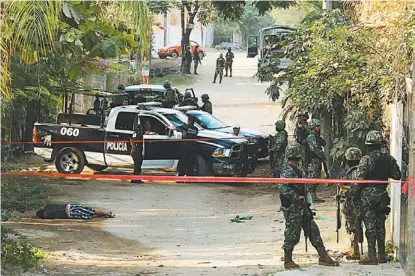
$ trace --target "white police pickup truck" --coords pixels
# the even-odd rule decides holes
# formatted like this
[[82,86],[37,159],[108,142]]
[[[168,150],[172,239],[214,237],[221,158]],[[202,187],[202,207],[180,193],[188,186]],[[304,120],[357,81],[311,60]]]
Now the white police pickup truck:
[[[133,132],[133,125],[134,119],[138,114],[143,130],[148,134],[144,134],[144,159],[142,169],[178,169],[180,143],[184,143],[180,129],[187,121],[188,117],[184,114],[173,109],[157,108],[148,108],[138,105],[127,105],[112,108],[104,122],[99,116],[78,114],[58,114],[57,124],[43,123],[36,123],[33,132],[33,140],[35,144],[35,153],[45,158],[46,162],[54,162],[59,173],[81,173],[86,166],[98,171],[102,170],[108,167],[133,167],[133,160],[130,154],[131,146],[129,140]],[[199,130],[196,152],[197,156],[193,166],[195,175],[202,176],[211,175],[234,176],[245,176],[253,172],[256,166],[256,146],[248,143],[245,139],[234,140],[229,134],[204,129],[198,126]]]

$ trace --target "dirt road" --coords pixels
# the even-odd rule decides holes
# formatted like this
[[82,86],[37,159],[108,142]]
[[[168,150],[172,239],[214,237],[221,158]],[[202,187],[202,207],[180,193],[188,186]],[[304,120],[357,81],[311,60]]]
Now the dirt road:
[[[76,202],[113,210],[118,215],[113,219],[98,219],[91,221],[67,221],[63,220],[45,221],[26,218],[10,225],[27,235],[32,242],[49,252],[46,266],[50,275],[272,275],[334,275],[402,275],[394,263],[368,268],[342,260],[342,266],[335,269],[311,265],[317,263],[317,254],[309,243],[309,253],[305,253],[304,238],[294,251],[294,258],[306,270],[300,271],[282,272],[282,249],[284,225],[282,215],[279,211],[279,199],[273,185],[241,185],[153,183],[139,185],[123,182],[39,179],[35,178],[25,179],[20,178],[14,180],[35,183],[46,181],[53,192],[51,202]],[[233,78],[225,78],[222,84],[212,84],[215,58],[219,53],[208,53],[199,72],[198,81],[194,86],[198,95],[209,93],[214,105],[214,115],[228,124],[238,123],[243,127],[258,129],[268,133],[273,132],[273,125],[282,110],[280,104],[271,102],[264,93],[267,84],[260,84],[251,78],[255,72],[257,59],[247,59],[243,53],[236,53]],[[332,255],[339,257],[339,251],[347,248],[348,238],[342,231],[340,245],[335,242],[335,204],[330,195],[326,194],[328,202],[318,205],[316,221],[327,247]],[[252,220],[241,223],[229,222],[236,215],[244,216],[249,215],[253,216]],[[267,175],[266,164],[262,164],[256,171],[256,175]],[[34,157],[30,166],[37,170],[39,160]]]

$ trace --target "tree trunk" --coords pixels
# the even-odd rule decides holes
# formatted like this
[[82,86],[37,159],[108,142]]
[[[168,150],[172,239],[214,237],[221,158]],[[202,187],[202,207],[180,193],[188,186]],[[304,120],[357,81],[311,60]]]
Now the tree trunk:
[[[189,3],[185,4],[184,6],[182,5],[183,10],[182,33],[182,73],[185,72],[189,72],[190,70],[190,63],[186,63],[184,57],[186,55],[184,55],[186,47],[190,45],[190,35],[194,27],[194,20],[199,9],[199,1],[195,1],[193,12]],[[188,25],[186,29],[184,29],[184,8],[185,6],[188,12],[188,21],[187,23]],[[192,27],[188,26],[192,24]]]
[[[37,101],[36,100],[32,100],[27,103],[27,107],[26,112],[27,110],[26,121],[25,132],[23,142],[31,142],[32,140],[32,134],[35,122],[36,122],[37,118],[36,106]],[[24,150],[27,151],[33,151],[34,147],[32,146],[34,145],[29,143],[24,145]]]

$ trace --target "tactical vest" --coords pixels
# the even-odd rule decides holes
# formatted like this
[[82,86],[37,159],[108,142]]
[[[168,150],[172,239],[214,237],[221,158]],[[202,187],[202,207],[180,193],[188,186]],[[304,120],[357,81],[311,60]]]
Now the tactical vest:
[[[300,194],[298,195],[304,196],[305,194],[305,185],[303,184],[291,184],[294,189]],[[287,164],[293,169],[296,174],[296,178],[302,178],[302,172],[298,167],[293,165],[289,163]]]
[[[391,161],[391,160],[388,154],[383,153],[382,152],[379,157],[375,156],[377,155],[369,154],[375,164],[373,171],[369,172],[369,173],[366,177],[367,180],[380,180],[387,181],[390,175]],[[386,190],[387,184],[380,184],[373,183],[369,184],[362,184],[365,186],[362,188],[375,187],[379,189]]]
[[[312,152],[308,143],[305,146],[305,157],[307,162],[310,162],[312,158],[319,159],[319,157],[315,155],[316,154]],[[321,142],[320,144],[321,139],[319,135],[312,133],[308,134],[310,135],[314,135],[315,138],[318,145],[321,146]]]

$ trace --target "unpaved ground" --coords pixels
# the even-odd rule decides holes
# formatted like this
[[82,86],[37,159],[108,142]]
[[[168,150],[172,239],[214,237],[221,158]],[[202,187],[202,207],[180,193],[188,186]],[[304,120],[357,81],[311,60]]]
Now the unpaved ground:
[[[279,199],[273,185],[246,185],[151,183],[136,185],[121,181],[72,180],[13,177],[13,181],[22,181],[35,184],[41,181],[48,182],[52,202],[80,202],[95,207],[111,209],[118,215],[113,219],[96,219],[92,221],[46,220],[30,219],[34,214],[27,214],[28,218],[9,224],[14,228],[26,234],[32,242],[49,252],[46,267],[51,275],[275,275],[369,275],[403,275],[397,264],[389,264],[373,267],[364,267],[344,261],[338,252],[347,247],[348,238],[342,229],[340,245],[335,242],[335,202],[326,192],[327,203],[315,206],[317,210],[316,220],[326,245],[332,255],[341,259],[342,266],[338,268],[328,268],[312,265],[317,262],[317,254],[309,243],[309,253],[305,252],[304,239],[302,238],[294,253],[294,257],[304,270],[284,272],[281,261],[284,224],[282,215],[279,211]],[[214,105],[214,115],[229,124],[237,123],[244,127],[259,129],[267,133],[273,132],[273,125],[281,111],[280,102],[272,103],[265,95],[266,84],[260,84],[250,77],[255,73],[257,59],[247,59],[242,53],[236,53],[234,78],[225,78],[222,84],[211,84],[216,54],[208,53],[199,72],[198,81],[194,86],[197,94],[209,93]],[[16,169],[39,170],[39,158],[23,157],[18,164],[11,165]],[[231,223],[230,219],[236,215],[252,215],[253,219],[244,223]],[[262,163],[255,172],[255,176],[268,176],[267,163]],[[43,164],[42,170],[49,171],[55,168]]]

